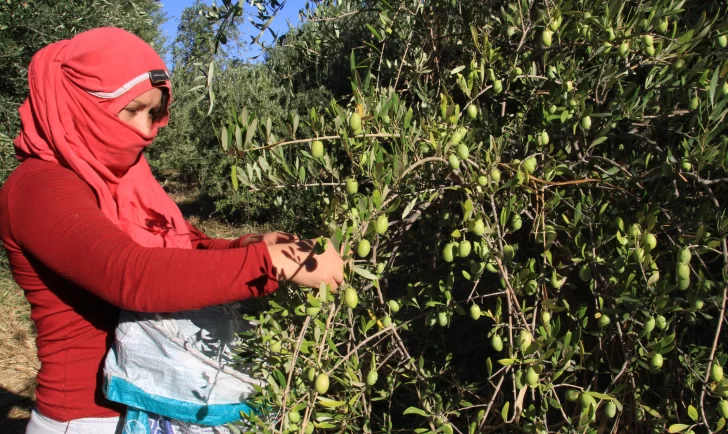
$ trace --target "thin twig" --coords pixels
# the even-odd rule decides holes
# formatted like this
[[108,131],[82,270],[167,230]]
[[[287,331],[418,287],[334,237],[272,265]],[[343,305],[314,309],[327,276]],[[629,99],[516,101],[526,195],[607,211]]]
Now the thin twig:
[[[286,412],[287,400],[290,389],[291,382],[293,373],[295,369],[295,363],[297,358],[307,329],[311,319],[311,317],[307,316],[302,327],[301,331],[297,340],[292,359],[291,369],[289,371],[285,390],[284,391],[282,402],[281,417],[285,416]],[[281,433],[282,431],[282,425],[281,427]]]

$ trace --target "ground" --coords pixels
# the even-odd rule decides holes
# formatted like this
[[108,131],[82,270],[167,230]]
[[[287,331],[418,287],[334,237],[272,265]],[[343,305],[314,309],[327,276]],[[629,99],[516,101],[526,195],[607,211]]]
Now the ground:
[[[9,434],[21,434],[25,432],[25,426],[34,403],[35,376],[39,366],[36,354],[34,325],[30,319],[30,308],[20,289],[14,283],[9,271],[0,264],[0,433]],[[210,236],[224,238],[234,238],[250,232],[265,232],[268,228],[231,224],[210,214],[215,210],[208,201],[193,199],[188,195],[173,195],[188,220]]]

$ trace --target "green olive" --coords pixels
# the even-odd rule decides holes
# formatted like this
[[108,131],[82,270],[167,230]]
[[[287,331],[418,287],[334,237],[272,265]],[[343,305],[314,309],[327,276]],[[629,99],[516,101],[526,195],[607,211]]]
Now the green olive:
[[579,276],[583,281],[587,282],[591,280],[591,269],[589,265],[590,264],[583,264],[579,271]]
[[513,259],[515,254],[515,250],[513,246],[509,245],[504,245],[503,248],[503,259],[507,262],[511,262]]
[[686,264],[681,262],[677,264],[676,269],[676,273],[679,279],[688,279],[690,276],[690,267]]
[[400,310],[400,306],[398,302],[395,300],[389,300],[388,304],[389,308],[392,313],[396,313]]
[[711,367],[711,379],[716,382],[720,382],[723,379],[724,375],[723,369],[714,359],[714,361]]
[[495,80],[492,87],[493,87],[493,91],[496,95],[500,94],[503,90],[503,85],[501,80]]
[[532,334],[527,330],[521,330],[518,336],[516,341],[516,345],[523,351],[524,351],[532,344],[533,338]]
[[533,367],[529,367],[526,372],[526,382],[529,386],[533,386],[532,387],[537,385],[539,380],[539,374],[535,371]]
[[462,160],[467,160],[469,156],[469,151],[468,147],[464,144],[460,144],[457,148],[457,153],[458,157]]
[[524,372],[523,370],[519,370],[515,372],[514,377],[515,381],[515,385],[517,389],[521,389],[525,387],[524,380]]
[[660,369],[663,365],[664,360],[662,355],[658,353],[655,353],[651,359],[651,366],[655,369]]
[[656,325],[659,330],[664,331],[667,327],[668,326],[667,321],[665,317],[661,315],[658,315],[656,319]]
[[639,237],[641,233],[641,229],[639,225],[638,224],[634,224],[630,227],[629,234],[630,238],[635,239]]
[[361,118],[361,116],[356,112],[354,112],[349,118],[349,125],[352,130],[355,131],[361,130],[362,123]]
[[443,327],[447,326],[448,322],[448,317],[447,312],[443,311],[439,311],[437,315],[437,321],[440,326]]
[[475,303],[471,305],[470,310],[470,315],[473,320],[477,320],[480,318],[481,314],[481,308]]
[[298,411],[293,410],[288,413],[288,418],[291,423],[299,423],[301,419],[301,415],[300,414]]
[[460,159],[454,154],[450,154],[448,158],[448,160],[450,167],[454,170],[458,170],[460,167]]
[[443,250],[442,255],[443,260],[448,263],[453,261],[454,257],[453,251],[454,245],[451,243],[447,243],[449,244],[446,244]]
[[659,23],[657,27],[658,32],[663,33],[664,33],[667,31],[669,23],[666,17],[659,22]]
[[536,159],[533,157],[528,157],[523,163],[523,165],[527,172],[530,174],[534,173],[535,170],[537,165]]
[[361,258],[363,258],[369,255],[371,249],[371,245],[369,241],[366,239],[361,239],[357,245],[357,255]]
[[684,247],[685,248],[681,248],[678,254],[678,259],[679,263],[685,264],[689,264],[691,260],[691,253],[689,249]]
[[590,116],[586,116],[581,119],[581,125],[584,130],[587,130],[591,128],[592,122]]
[[351,196],[355,195],[358,191],[358,182],[353,178],[349,178],[346,182],[345,188],[348,195]]
[[657,242],[656,236],[655,235],[650,233],[646,233],[644,237],[644,241],[645,249],[649,252],[653,250],[656,246]]
[[388,218],[386,215],[382,214],[377,217],[375,224],[375,229],[377,234],[381,235],[385,233],[387,233],[386,232],[388,228]]
[[728,35],[727,37],[724,33],[723,35],[718,36],[717,41],[718,45],[722,48],[725,48],[728,44]]
[[491,345],[494,350],[498,352],[502,351],[503,349],[503,342],[500,336],[496,334],[494,334],[491,339]]
[[690,279],[689,277],[684,279],[678,278],[678,288],[681,290],[686,290],[690,285]]
[[472,119],[474,119],[476,118],[478,114],[478,110],[476,106],[472,104],[468,106],[467,111],[468,116]]
[[311,155],[315,158],[320,158],[323,156],[324,152],[324,146],[322,142],[317,140],[311,144]]
[[644,333],[649,333],[655,328],[656,324],[656,319],[652,317],[650,317],[646,322],[645,320],[644,325],[643,329]]
[[470,253],[472,248],[471,242],[467,240],[464,240],[459,243],[458,249],[458,253],[459,257],[463,258],[467,257]]
[[372,386],[377,382],[378,378],[378,374],[376,370],[372,369],[368,373],[366,377],[366,383],[368,386]]
[[568,389],[565,395],[567,400],[572,402],[576,402],[579,398],[580,393],[578,390],[574,389]]
[[548,144],[550,140],[548,133],[546,131],[542,131],[540,136],[542,145],[548,145]]
[[717,410],[718,414],[724,419],[728,419],[728,401],[721,401],[718,403]]
[[490,172],[490,177],[493,182],[497,182],[500,181],[501,177],[501,173],[500,170],[494,167]]
[[329,376],[325,373],[320,373],[315,380],[315,389],[318,394],[324,394],[328,391],[329,387]]
[[352,309],[356,308],[358,304],[358,295],[356,291],[353,287],[348,287],[344,292],[344,299],[347,306]]
[[622,57],[626,57],[629,53],[629,51],[630,47],[628,42],[622,42],[619,46],[618,51],[620,56]]
[[543,311],[541,314],[541,319],[542,321],[545,325],[549,323],[551,319],[551,315],[550,312],[546,311]]
[[616,414],[617,410],[616,404],[613,403],[615,402],[610,401],[606,403],[605,408],[605,415],[610,419],[614,418]]
[[480,237],[484,234],[485,230],[485,228],[484,223],[482,219],[478,219],[474,221],[470,230],[475,236]]
[[519,230],[522,226],[522,219],[520,215],[521,214],[514,214],[511,220],[511,230],[515,232]]
[[550,47],[552,44],[553,31],[547,29],[542,32],[541,39],[542,42],[545,47]]

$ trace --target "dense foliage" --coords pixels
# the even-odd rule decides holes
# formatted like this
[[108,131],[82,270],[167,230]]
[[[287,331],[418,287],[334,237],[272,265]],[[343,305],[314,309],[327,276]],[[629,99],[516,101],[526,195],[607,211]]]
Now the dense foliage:
[[[721,370],[728,360],[724,322],[728,260],[725,213],[728,149],[724,119],[728,111],[727,2],[689,0],[520,2],[459,0],[321,1],[305,8],[306,24],[280,39],[268,59],[272,70],[288,81],[293,92],[323,86],[334,96],[325,108],[291,112],[288,119],[270,119],[232,105],[217,134],[229,159],[232,189],[241,192],[314,192],[316,215],[296,211],[312,231],[331,238],[351,262],[342,291],[281,289],[253,319],[258,327],[244,339],[241,355],[268,384],[256,399],[262,410],[275,409],[269,418],[259,419],[257,431],[408,432],[711,432],[723,429],[728,415],[728,383]],[[237,4],[225,1],[210,17],[226,21]],[[280,197],[277,204],[295,210]]]

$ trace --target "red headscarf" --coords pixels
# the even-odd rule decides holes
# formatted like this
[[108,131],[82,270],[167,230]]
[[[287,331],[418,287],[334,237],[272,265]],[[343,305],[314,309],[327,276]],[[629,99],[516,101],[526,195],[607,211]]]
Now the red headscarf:
[[188,228],[179,209],[154,178],[141,151],[151,143],[159,128],[168,123],[167,111],[148,136],[118,118],[117,114],[131,101],[154,87],[165,88],[171,101],[171,86],[164,62],[146,42],[132,34],[117,28],[98,28],[47,46],[34,55],[29,68],[30,96],[19,109],[22,125],[20,133],[14,142],[18,160],[36,158],[61,165],[72,170],[94,189],[102,212],[142,246],[191,248]]

